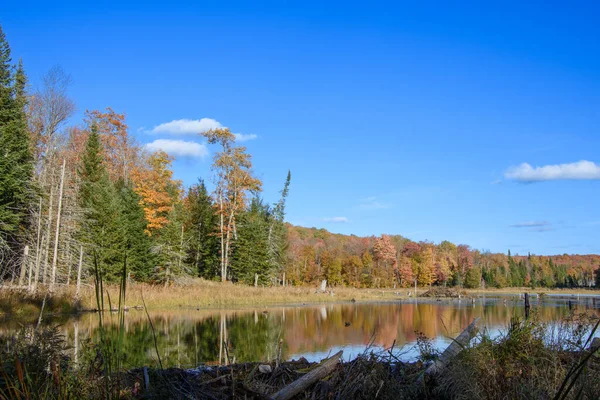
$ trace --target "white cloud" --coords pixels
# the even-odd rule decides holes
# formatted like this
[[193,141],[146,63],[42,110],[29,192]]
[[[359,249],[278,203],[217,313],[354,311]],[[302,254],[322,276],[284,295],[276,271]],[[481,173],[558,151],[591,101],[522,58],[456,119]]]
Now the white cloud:
[[198,120],[184,119],[175,120],[157,125],[149,133],[157,134],[188,135],[194,135],[202,133],[212,129],[220,128],[223,126],[217,121],[210,118],[203,118]]
[[600,165],[590,161],[582,160],[582,161],[566,164],[548,165],[534,168],[529,163],[524,163],[518,166],[509,168],[504,175],[506,179],[515,180],[524,183],[529,183],[556,180],[600,180]]
[[247,134],[235,133],[234,135],[237,142],[243,142],[256,139],[258,136],[255,134]]
[[323,221],[327,222],[338,223],[348,223],[349,221],[350,220],[346,217],[340,216],[336,217],[329,217],[323,218]]
[[179,140],[159,139],[145,145],[149,151],[154,152],[159,150],[163,150],[170,155],[174,156],[198,158],[204,158],[209,154],[206,145],[194,142]]
[[359,207],[363,209],[386,209],[391,207],[391,205],[390,204],[381,202],[377,200],[377,197],[373,196],[365,198],[359,200]]

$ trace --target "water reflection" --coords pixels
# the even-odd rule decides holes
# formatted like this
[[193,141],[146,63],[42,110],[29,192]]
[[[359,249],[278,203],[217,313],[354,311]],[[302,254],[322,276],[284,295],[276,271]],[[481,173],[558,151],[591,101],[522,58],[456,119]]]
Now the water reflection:
[[[491,331],[503,329],[512,316],[524,316],[524,308],[518,297],[468,300],[421,301],[373,304],[335,304],[300,307],[263,308],[231,310],[179,310],[150,312],[156,336],[158,350],[163,366],[193,367],[202,364],[271,360],[276,357],[280,340],[283,344],[282,355],[286,360],[303,356],[310,360],[319,360],[332,351],[343,347],[346,359],[362,352],[371,340],[376,348],[386,348],[392,345],[405,350],[404,359],[416,355],[413,349],[419,331],[434,340],[436,346],[443,347],[476,317],[480,317],[484,325]],[[157,365],[157,356],[151,327],[144,311],[130,311],[125,318],[125,366]],[[98,339],[98,317],[94,314],[86,314],[75,320],[61,321],[60,328],[73,348],[73,356],[76,362],[83,354],[82,345]],[[531,303],[542,321],[552,321],[568,315],[570,307],[597,310],[596,297],[573,298],[553,296],[535,300]],[[8,334],[20,328],[16,321],[5,321],[0,330],[0,334]],[[117,314],[105,317],[109,332],[116,332]],[[58,321],[47,321],[49,325]]]

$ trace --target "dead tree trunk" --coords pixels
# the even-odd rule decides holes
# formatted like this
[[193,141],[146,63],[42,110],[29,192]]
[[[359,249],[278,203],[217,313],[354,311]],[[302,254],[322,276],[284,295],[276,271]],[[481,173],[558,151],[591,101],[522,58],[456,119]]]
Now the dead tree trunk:
[[54,245],[53,259],[52,264],[52,276],[50,284],[50,291],[53,292],[56,279],[57,262],[58,254],[58,248],[60,228],[62,202],[64,183],[64,178],[66,163],[66,159],[63,159],[63,164],[62,164],[58,204],[55,236]]
[[66,252],[67,272],[67,276],[66,285],[68,286],[70,283],[72,265],[71,261],[70,244],[69,240],[68,242],[67,240],[66,247]]
[[83,258],[83,247],[84,246],[80,245],[80,254],[79,259],[77,276],[76,293],[76,298],[79,298],[80,293],[81,277],[82,266]]
[[45,235],[41,235],[40,247],[39,245],[40,251],[39,258],[36,259],[35,274],[33,284],[32,291],[35,291],[37,289],[37,285],[39,281],[39,275],[40,271],[42,254],[41,253],[42,249],[44,246]]
[[[477,325],[479,321],[479,318],[475,318],[471,324],[457,337],[452,342],[434,363],[425,370],[425,375],[435,375],[439,374],[458,353],[471,341],[477,330]],[[419,379],[422,380],[423,376]]]
[[48,266],[48,259],[50,247],[51,225],[52,219],[53,197],[53,186],[51,186],[49,202],[48,215],[48,219],[47,223],[45,237],[46,235],[46,242],[44,254],[44,266],[42,276],[42,282],[47,284]]
[[29,255],[29,247],[27,244],[24,249],[23,259],[21,263],[21,267],[19,280],[18,284],[19,286],[23,286],[25,277],[26,276],[27,266],[29,263],[28,257]]

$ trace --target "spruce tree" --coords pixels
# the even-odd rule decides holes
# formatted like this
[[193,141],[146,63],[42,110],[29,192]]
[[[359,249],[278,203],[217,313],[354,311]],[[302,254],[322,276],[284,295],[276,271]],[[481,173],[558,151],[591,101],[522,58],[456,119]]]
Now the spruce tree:
[[268,249],[270,262],[274,269],[282,271],[286,264],[285,254],[288,246],[287,231],[284,221],[285,215],[285,205],[287,197],[289,193],[289,187],[291,180],[291,173],[289,170],[288,172],[283,190],[281,192],[281,198],[274,206],[270,215],[270,220],[268,229]]
[[25,112],[26,98],[25,92],[26,78],[21,61],[14,75],[11,63],[10,47],[0,26],[0,250],[9,248],[15,251],[20,251],[23,233],[27,222],[27,213],[30,208],[32,189],[33,162]]
[[220,246],[216,232],[218,228],[218,217],[214,210],[214,206],[202,179],[199,183],[191,187],[188,192],[187,201],[189,212],[186,224],[189,228],[186,261],[199,276],[209,279],[213,279],[218,277],[220,272],[220,260],[219,256]]
[[118,280],[120,273],[125,247],[123,243],[124,232],[119,223],[121,218],[119,200],[114,186],[110,180],[105,167],[100,138],[97,127],[93,125],[87,141],[81,165],[78,172],[81,180],[79,199],[80,205],[83,210],[83,219],[81,223],[80,238],[87,248],[89,256],[95,250],[101,271],[106,280]]
[[120,207],[120,217],[119,224],[122,230],[124,237],[124,244],[127,254],[127,261],[128,267],[132,274],[134,279],[138,281],[148,281],[151,277],[155,263],[154,255],[151,252],[152,240],[145,232],[147,225],[143,209],[140,204],[140,198],[130,185],[125,184],[121,179],[116,185],[118,190]]
[[231,276],[247,283],[252,283],[254,280],[254,275],[258,274],[260,282],[267,283],[272,275],[273,265],[270,259],[268,245],[268,230],[271,216],[270,215],[269,207],[262,202],[259,198],[254,198],[251,203],[249,210],[241,214],[238,220],[237,231],[237,239],[234,244],[231,264],[230,268]]
[[156,233],[155,245],[152,250],[156,255],[156,267],[153,274],[153,281],[162,283],[166,286],[177,277],[189,272],[185,260],[185,247],[187,235],[185,230],[186,210],[181,202],[177,202],[168,214],[168,223]]

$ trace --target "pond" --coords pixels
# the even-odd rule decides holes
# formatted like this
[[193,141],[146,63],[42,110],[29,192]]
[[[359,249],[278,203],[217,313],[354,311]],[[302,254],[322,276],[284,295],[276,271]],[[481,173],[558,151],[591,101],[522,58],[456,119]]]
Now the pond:
[[[288,360],[304,357],[310,361],[319,361],[330,353],[343,349],[345,359],[353,358],[367,349],[377,351],[393,346],[398,357],[407,361],[418,356],[417,339],[421,334],[432,339],[433,346],[441,350],[475,318],[480,317],[483,325],[492,333],[504,330],[512,317],[522,317],[524,313],[523,301],[518,296],[482,297],[472,300],[427,300],[423,299],[381,303],[344,303],[320,305],[226,309],[192,309],[149,312],[152,325],[144,311],[132,310],[125,314],[125,367],[157,365],[157,349],[164,367],[195,367],[202,363],[209,364],[232,362],[264,361],[275,359],[281,342],[281,357]],[[75,358],[82,357],[90,342],[98,340],[98,314],[86,314],[66,321],[46,320],[45,324],[57,327],[65,336]],[[593,296],[550,296],[540,299],[532,298],[532,308],[542,321],[555,321],[567,315],[573,309],[599,311],[600,299]],[[4,321],[0,327],[0,334],[7,335],[21,328],[17,321]],[[105,323],[109,331],[116,332],[118,314],[105,313]]]

